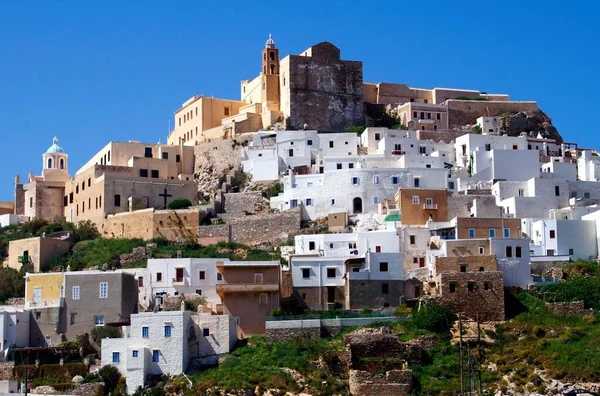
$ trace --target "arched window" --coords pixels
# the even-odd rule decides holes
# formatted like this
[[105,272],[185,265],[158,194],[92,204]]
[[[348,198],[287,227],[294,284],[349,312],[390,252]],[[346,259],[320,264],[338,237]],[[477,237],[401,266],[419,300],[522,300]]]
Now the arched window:
[[266,57],[267,59],[266,52],[263,56],[263,58],[266,62]]
[[263,68],[263,73],[266,74],[266,64]]
[[61,158],[60,161],[60,169],[64,169],[64,159]]
[[273,64],[270,65],[270,70],[271,74],[275,74],[275,65]]
[[274,52],[271,51],[269,54],[270,60],[273,61],[275,60]]
[[52,168],[52,158],[48,158],[47,165],[48,163],[47,168],[50,169]]

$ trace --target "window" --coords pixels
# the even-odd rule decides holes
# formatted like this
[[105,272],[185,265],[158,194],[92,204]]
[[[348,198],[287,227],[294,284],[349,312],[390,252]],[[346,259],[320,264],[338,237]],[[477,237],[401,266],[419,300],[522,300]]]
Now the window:
[[108,282],[100,282],[99,287],[99,298],[102,299],[108,298]]
[[456,282],[450,282],[449,287],[449,289],[450,293],[454,293],[456,292],[457,284]]
[[489,237],[491,238],[495,238],[496,234],[495,233],[495,229],[489,229]]
[[151,158],[153,157],[152,152],[152,148],[150,147],[145,147],[145,155],[144,153],[145,158]]
[[134,358],[138,358],[139,354],[138,350],[132,350],[132,357]]
[[293,149],[288,149],[288,155],[289,157],[293,157],[294,155],[294,153]]
[[85,182],[86,181],[82,182],[81,189],[83,192],[85,189]]
[[148,170],[146,169],[139,169],[139,176],[142,177],[148,177]]
[[334,148],[334,141],[329,141],[329,148]]
[[484,272],[484,267],[479,267],[479,272]]
[[426,208],[432,208],[434,207],[433,200],[432,198],[426,198],[425,205]]
[[504,238],[510,238],[510,229],[508,228],[504,228],[503,232],[504,234]]
[[165,325],[164,328],[164,337],[171,337],[171,325]]
[[116,207],[120,207],[121,205],[121,201],[120,197],[121,198],[119,194],[115,194],[114,197],[114,206]]
[[336,276],[336,269],[334,268],[327,268],[327,277],[330,278],[335,278]]
[[210,330],[207,328],[203,328],[203,336],[206,337],[210,336]]
[[358,185],[359,183],[359,178],[357,177],[352,177],[351,180],[352,185]]
[[309,241],[309,250],[315,250],[316,246],[316,243],[313,241]]
[[353,163],[349,163],[348,166],[349,169],[353,169],[354,168],[354,164]]
[[199,271],[199,278],[200,280],[204,280],[206,275],[205,271]]
[[420,119],[425,119],[425,112],[420,112]]
[[145,279],[141,276],[139,277],[138,278],[138,285],[139,287],[143,287],[144,285],[143,279]]
[[181,157],[178,153],[176,156],[176,162],[179,163],[181,162]]
[[416,119],[418,118],[418,114],[417,111],[413,111],[413,118]]
[[33,206],[33,199],[34,198],[30,197],[30,203],[29,201],[30,207],[31,209]]
[[97,326],[104,326],[105,322],[104,319],[104,315],[95,315],[94,318],[94,325]]
[[378,175],[374,175],[376,176],[373,176],[373,184],[379,184],[380,182],[380,177]]
[[468,285],[468,291],[470,292],[474,292],[475,288],[475,283],[473,282],[468,282],[467,287]]
[[80,298],[80,287],[78,286],[73,286],[72,289],[72,299],[75,300],[79,300]]
[[230,109],[226,107],[225,109],[224,107],[224,114],[225,116],[229,116],[230,114]]
[[398,184],[399,184],[399,177],[397,176],[392,176],[391,179],[391,184],[395,185]]
[[259,305],[264,305],[268,304],[268,294],[266,293],[259,293]]
[[485,151],[491,151],[491,144],[485,144]]
[[159,178],[159,170],[151,170],[151,178]]
[[549,233],[549,237],[552,239],[554,239],[556,236],[555,230],[550,230]]
[[410,244],[413,245],[416,243],[416,236],[414,235],[410,235],[409,238]]
[[513,150],[517,150],[518,149],[518,145],[514,145],[512,146]]
[[555,186],[555,196],[559,196],[560,194],[560,190],[559,186]]
[[506,257],[512,257],[512,246],[506,246]]
[[518,189],[518,196],[522,197],[523,195],[524,197],[524,189]]
[[380,202],[380,198],[378,196],[374,196],[376,197],[373,197],[373,203],[375,204],[379,204]]
[[380,272],[388,272],[388,262],[380,262]]
[[333,206],[335,205],[335,199],[330,199],[330,205]]
[[162,282],[162,274],[163,273],[159,272],[157,273],[156,274],[156,281],[158,282]]
[[163,152],[162,155],[162,159],[163,159],[167,160],[168,158],[168,152]]
[[120,361],[120,353],[118,352],[113,352],[112,355],[112,362],[115,363],[119,363]]
[[484,254],[484,246],[479,246],[479,254],[482,254],[480,255]]
[[302,268],[302,275],[303,279],[309,279],[310,277],[310,269],[308,268]]
[[453,181],[449,181],[448,184],[448,189],[453,190],[455,189],[455,183]]
[[336,169],[340,170],[341,168],[342,170],[342,163],[336,163]]
[[312,206],[314,204],[314,200],[312,198],[309,198],[305,199],[305,203],[304,201],[305,206]]
[[588,192],[584,192],[584,198],[589,199],[590,197],[590,193]]
[[375,248],[376,253],[381,253],[382,250],[381,246],[377,245]]
[[290,208],[294,208],[298,206],[298,201],[296,199],[292,199],[291,201],[290,199]]
[[72,191],[69,195],[69,203],[71,203],[72,205],[73,201],[73,193]]
[[418,205],[420,201],[419,196],[416,196],[416,195],[412,197],[412,202],[413,204],[417,204]]
[[381,138],[380,133],[375,133],[374,139],[376,140],[374,141],[379,141]]
[[70,325],[75,325],[76,321],[76,313],[71,313],[70,316]]
[[389,284],[387,283],[382,283],[382,294],[389,294]]
[[217,273],[217,281],[222,281],[223,278],[221,273]]
[[484,290],[486,290],[486,291],[491,289],[491,285],[490,282],[484,282]]
[[417,264],[419,260],[418,257],[413,257],[413,264]]
[[515,249],[515,257],[519,258],[522,257],[522,253],[521,248],[520,246],[516,246]]
[[420,186],[420,179],[418,178],[414,178],[414,187],[417,188]]
[[574,249],[573,248],[569,248],[569,255],[574,255]]
[[419,146],[419,153],[422,154],[426,154],[426,146]]
[[157,350],[153,350],[152,355],[152,362],[159,362],[159,351]]
[[469,238],[475,238],[475,229],[471,228],[468,231],[469,234]]
[[437,120],[441,120],[441,113],[436,113],[436,116]]
[[149,338],[149,327],[145,326],[143,327],[142,328],[142,338]]

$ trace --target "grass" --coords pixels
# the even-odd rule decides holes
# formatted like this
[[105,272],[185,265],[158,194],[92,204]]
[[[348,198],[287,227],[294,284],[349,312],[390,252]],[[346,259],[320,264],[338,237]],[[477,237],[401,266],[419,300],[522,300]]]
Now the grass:
[[146,242],[141,239],[112,239],[98,238],[93,240],[78,242],[73,248],[72,254],[62,257],[58,262],[65,267],[70,266],[72,270],[80,270],[86,268],[100,266],[113,260],[117,259],[120,255],[130,253],[135,247],[145,246]]

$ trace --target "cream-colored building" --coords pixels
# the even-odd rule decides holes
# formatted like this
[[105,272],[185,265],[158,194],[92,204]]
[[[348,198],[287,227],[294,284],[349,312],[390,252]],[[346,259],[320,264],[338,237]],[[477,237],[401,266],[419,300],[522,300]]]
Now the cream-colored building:
[[8,251],[9,255],[8,260],[8,267],[19,270],[24,266],[30,265],[33,272],[37,273],[52,268],[56,259],[67,253],[74,243],[73,237],[68,233],[61,232],[54,236],[29,238],[10,241]]
[[187,146],[170,146],[158,144],[149,144],[138,142],[110,142],[84,165],[66,185],[63,200],[64,215],[68,221],[77,222],[84,220],[92,220],[100,229],[107,215],[148,208],[165,209],[172,200],[186,198],[197,204],[197,185],[193,178],[194,164],[194,148]]
[[448,127],[448,111],[447,106],[436,104],[409,102],[397,106],[394,110],[400,123],[405,126],[410,130],[426,130],[431,131],[446,130]]
[[62,198],[64,195],[65,185],[70,178],[68,170],[68,156],[65,152],[58,144],[58,140],[55,136],[52,146],[42,155],[43,159],[43,168],[41,176],[35,176],[30,172],[27,183],[21,185],[19,176],[15,179],[15,214],[28,216],[31,218],[40,217],[51,221],[58,218],[63,218]]

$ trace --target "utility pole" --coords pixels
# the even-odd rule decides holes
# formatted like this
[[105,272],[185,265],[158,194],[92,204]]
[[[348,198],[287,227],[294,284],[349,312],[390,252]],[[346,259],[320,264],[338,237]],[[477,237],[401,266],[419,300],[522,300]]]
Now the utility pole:
[[480,396],[482,393],[482,373],[481,366],[482,362],[481,349],[481,336],[480,325],[479,316],[477,313],[477,320],[478,344],[477,348],[478,350],[478,373],[479,385],[478,390]]
[[462,335],[462,318],[461,313],[458,314],[459,324],[459,344],[460,376],[460,390],[461,388],[460,395],[462,396],[464,393],[464,385],[463,378],[464,374],[463,361]]

